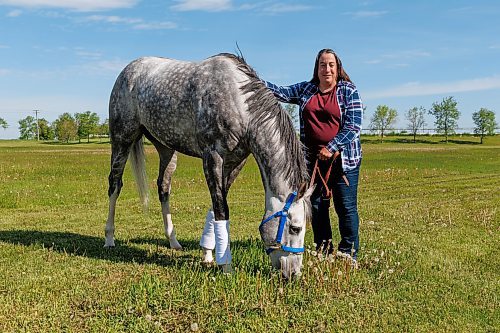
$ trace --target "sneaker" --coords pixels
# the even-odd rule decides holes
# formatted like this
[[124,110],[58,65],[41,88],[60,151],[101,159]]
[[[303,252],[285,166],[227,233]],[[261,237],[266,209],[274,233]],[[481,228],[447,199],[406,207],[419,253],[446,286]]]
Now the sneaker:
[[347,253],[339,251],[336,252],[336,257],[339,259],[344,260],[350,263],[351,267],[352,268],[356,270],[360,267],[359,266],[357,260]]

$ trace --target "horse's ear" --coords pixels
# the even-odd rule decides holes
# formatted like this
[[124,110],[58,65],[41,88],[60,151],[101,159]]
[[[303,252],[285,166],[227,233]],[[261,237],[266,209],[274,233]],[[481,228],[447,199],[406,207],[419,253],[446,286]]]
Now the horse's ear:
[[308,182],[303,182],[299,188],[298,192],[297,199],[304,197],[306,198],[311,196],[315,188],[316,183],[312,186],[308,188]]

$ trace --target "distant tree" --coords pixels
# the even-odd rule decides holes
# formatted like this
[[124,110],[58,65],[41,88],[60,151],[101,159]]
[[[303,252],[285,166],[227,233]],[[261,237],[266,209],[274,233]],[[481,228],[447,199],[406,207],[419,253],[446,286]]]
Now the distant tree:
[[473,113],[472,117],[475,125],[474,132],[475,134],[480,135],[480,142],[482,145],[484,136],[489,135],[495,135],[495,128],[497,125],[495,121],[495,113],[492,111],[485,108],[481,108],[478,112]]
[[46,119],[42,118],[41,117],[38,121],[39,133],[40,139],[43,140],[53,140],[55,137],[54,130],[53,128]]
[[58,119],[54,121],[55,135],[59,141],[69,142],[71,140],[75,140],[78,136],[78,130],[76,122],[74,118],[69,113],[65,113],[60,115]]
[[392,128],[397,118],[397,111],[385,105],[379,105],[376,110],[370,121],[370,126],[371,130],[375,131],[380,132],[381,142],[384,136],[384,132]]
[[27,117],[18,121],[19,125],[20,137],[21,140],[32,140],[36,138],[37,129],[36,120],[33,116],[27,116]]
[[457,108],[457,103],[452,96],[446,98],[445,97],[441,103],[434,102],[431,108],[428,112],[436,118],[435,123],[436,128],[438,132],[445,135],[445,141],[448,142],[448,135],[455,133],[455,130],[458,126],[458,120],[460,116],[460,113]]
[[416,140],[416,135],[418,130],[424,127],[426,123],[425,122],[424,117],[425,109],[422,107],[413,107],[407,111],[405,115],[407,120],[408,120],[408,128],[412,134],[413,136],[413,141],[415,144]]
[[100,137],[105,136],[109,137],[109,120],[107,117],[103,123],[99,124],[98,129],[98,134]]
[[75,119],[77,123],[78,129],[78,137],[80,142],[80,138],[87,138],[87,142],[90,143],[90,135],[96,134],[99,123],[99,117],[95,112],[87,111],[83,113],[75,113]]
[[7,129],[8,127],[8,123],[2,118],[0,118],[0,127],[4,128],[2,129]]
[[287,112],[291,119],[294,127],[297,131],[299,128],[299,113],[298,108],[297,106],[293,104],[284,103],[282,104],[286,112]]

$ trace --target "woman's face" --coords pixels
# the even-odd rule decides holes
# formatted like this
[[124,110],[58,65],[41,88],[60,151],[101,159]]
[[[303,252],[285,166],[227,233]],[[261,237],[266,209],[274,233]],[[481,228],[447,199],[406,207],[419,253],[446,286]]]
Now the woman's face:
[[318,68],[318,75],[321,87],[331,87],[335,85],[337,80],[337,65],[335,55],[331,53],[324,53],[319,57]]

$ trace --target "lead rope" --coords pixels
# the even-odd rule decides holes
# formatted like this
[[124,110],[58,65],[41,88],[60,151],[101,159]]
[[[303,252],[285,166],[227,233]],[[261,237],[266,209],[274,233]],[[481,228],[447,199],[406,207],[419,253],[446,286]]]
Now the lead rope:
[[[336,152],[331,160],[329,167],[324,177],[323,176],[320,169],[318,165],[318,160],[320,159],[316,159],[315,164],[313,171],[313,173],[310,180],[309,187],[310,187],[314,184],[316,176],[317,175],[319,176],[325,188],[326,192],[324,197],[330,199],[332,196],[332,190],[329,188],[328,183],[330,176],[333,164],[340,154],[340,153]],[[342,177],[347,186],[349,186],[349,182],[345,174],[342,174]]]

